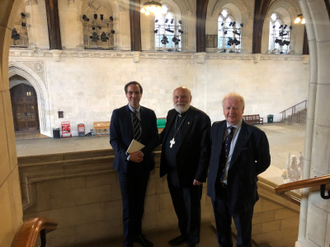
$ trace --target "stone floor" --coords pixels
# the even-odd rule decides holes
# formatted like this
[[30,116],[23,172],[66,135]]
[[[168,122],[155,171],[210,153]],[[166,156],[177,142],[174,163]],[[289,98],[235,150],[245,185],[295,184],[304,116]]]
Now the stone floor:
[[[47,137],[35,132],[29,134],[28,132],[22,133],[16,132],[16,138],[17,156],[19,157],[24,156],[46,154],[80,151],[108,149],[111,148],[109,144],[109,136],[94,137],[74,137],[54,139]],[[282,123],[272,123],[270,124],[256,125],[266,133],[269,140],[272,159],[271,165],[280,169],[284,169],[288,158],[288,154],[299,156],[299,152],[304,153],[305,137],[305,125],[289,125]]]
[[[146,234],[147,239],[151,241],[154,245],[156,247],[169,247],[168,241],[176,237],[180,234],[178,229],[169,229],[167,230],[159,231],[152,233],[150,233]],[[199,247],[214,247],[218,246],[216,235],[214,228],[211,223],[202,223],[201,228],[200,240]],[[122,239],[118,239],[118,240],[111,241],[111,243],[102,245],[103,246],[96,246],[99,247],[122,247],[123,245]],[[181,246],[183,247],[188,245],[184,243]],[[134,244],[135,247],[140,246],[139,244]],[[234,238],[233,241],[235,241]]]

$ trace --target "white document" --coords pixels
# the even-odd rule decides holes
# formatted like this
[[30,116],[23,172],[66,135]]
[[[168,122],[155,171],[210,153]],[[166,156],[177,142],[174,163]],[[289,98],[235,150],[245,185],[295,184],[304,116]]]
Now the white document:
[[126,152],[130,154],[137,151],[141,150],[144,146],[143,144],[139,142],[134,139],[133,139],[128,148]]

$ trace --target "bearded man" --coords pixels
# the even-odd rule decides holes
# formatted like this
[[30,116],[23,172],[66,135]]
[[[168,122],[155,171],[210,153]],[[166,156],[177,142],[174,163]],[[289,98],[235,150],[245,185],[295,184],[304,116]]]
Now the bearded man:
[[169,111],[167,117],[166,125],[160,136],[160,140],[162,144],[162,149],[160,169],[160,175],[161,177],[167,174],[168,187],[171,195],[174,208],[178,218],[178,226],[181,233],[179,236],[169,241],[170,246],[180,245],[185,242],[191,247],[197,246],[200,240],[201,207],[200,202],[202,194],[203,184],[206,180],[210,154],[210,130],[211,126],[210,119],[207,114],[196,108],[190,105],[192,99],[191,92],[187,87],[177,87],[173,93],[173,100],[174,108]]

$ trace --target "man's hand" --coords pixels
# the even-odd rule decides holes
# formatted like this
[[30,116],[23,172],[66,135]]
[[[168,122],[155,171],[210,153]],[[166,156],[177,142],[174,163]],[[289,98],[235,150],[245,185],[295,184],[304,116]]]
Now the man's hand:
[[131,153],[130,158],[129,157],[130,161],[132,161],[137,163],[141,163],[139,162],[143,161],[143,155],[141,151],[138,151]]
[[195,179],[194,178],[193,185],[202,185],[204,183],[199,181],[198,181]]

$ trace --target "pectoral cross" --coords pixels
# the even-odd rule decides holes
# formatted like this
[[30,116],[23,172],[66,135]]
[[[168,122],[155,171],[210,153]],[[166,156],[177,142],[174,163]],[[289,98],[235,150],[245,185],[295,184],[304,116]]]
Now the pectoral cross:
[[170,142],[170,148],[172,148],[175,143],[174,137]]

